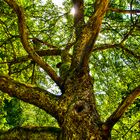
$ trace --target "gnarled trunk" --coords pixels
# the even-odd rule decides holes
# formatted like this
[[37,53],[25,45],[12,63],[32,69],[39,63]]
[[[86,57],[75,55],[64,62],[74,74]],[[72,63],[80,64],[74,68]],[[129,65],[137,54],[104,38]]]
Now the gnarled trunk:
[[60,139],[65,140],[69,139],[72,140],[87,140],[85,139],[94,140],[94,139],[101,140],[106,140],[110,139],[109,136],[109,132],[104,130],[103,129],[101,120],[100,122],[100,117],[96,109],[96,105],[94,96],[93,91],[93,86],[92,80],[88,72],[79,71],[72,74],[73,75],[68,77],[64,85],[64,93],[62,97],[60,105],[62,109],[64,112],[61,117],[60,122],[60,126],[62,129],[62,133]]

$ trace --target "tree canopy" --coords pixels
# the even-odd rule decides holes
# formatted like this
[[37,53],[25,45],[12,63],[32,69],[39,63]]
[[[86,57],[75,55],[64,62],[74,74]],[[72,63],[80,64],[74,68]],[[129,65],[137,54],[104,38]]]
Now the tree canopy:
[[[12,110],[12,109],[16,108],[13,115],[17,115],[17,120],[10,120],[9,126],[11,122],[13,126],[22,126],[22,124],[29,124],[27,117],[23,118],[20,116],[21,112],[26,112],[26,108],[28,102],[44,110],[49,114],[58,120],[60,119],[56,113],[60,114],[64,112],[59,107],[60,105],[59,98],[65,91],[64,85],[68,76],[79,68],[83,70],[82,72],[88,71],[92,80],[93,88],[97,106],[97,110],[101,118],[104,123],[104,127],[109,126],[113,127],[112,130],[112,139],[130,139],[134,140],[139,138],[140,122],[140,112],[139,114],[140,100],[139,96],[140,94],[140,2],[137,0],[84,0],[86,1],[80,0],[64,1],[62,7],[57,6],[50,0],[45,1],[37,0],[0,0],[0,84],[0,113],[0,121],[4,125],[0,125],[1,130],[9,119],[8,109]],[[36,107],[37,112],[44,116],[46,114],[41,112]],[[73,6],[75,9],[75,14],[70,13]],[[39,120],[42,121],[41,126],[46,121],[42,119]],[[54,119],[51,124],[57,125]],[[35,108],[30,105],[31,110],[35,110]],[[9,96],[3,94],[7,92]],[[77,75],[82,73],[78,71]],[[27,103],[24,103],[19,100],[21,100]]]

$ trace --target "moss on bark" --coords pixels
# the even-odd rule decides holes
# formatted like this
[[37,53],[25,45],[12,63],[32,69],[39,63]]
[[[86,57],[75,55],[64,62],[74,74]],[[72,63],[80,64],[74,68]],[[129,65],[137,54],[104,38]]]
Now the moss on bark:
[[3,140],[57,140],[58,136],[59,136],[60,130],[59,128],[51,127],[23,127],[25,128],[21,127],[17,127],[15,128],[8,130],[10,131],[2,132],[0,134],[0,139]]

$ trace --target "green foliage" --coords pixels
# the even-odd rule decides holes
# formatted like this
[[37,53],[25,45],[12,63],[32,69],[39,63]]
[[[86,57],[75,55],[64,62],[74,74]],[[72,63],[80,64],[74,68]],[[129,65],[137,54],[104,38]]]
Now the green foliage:
[[7,99],[4,100],[4,110],[6,113],[5,117],[6,119],[6,124],[10,126],[11,127],[21,126],[23,122],[22,115],[22,108],[20,106],[20,101],[16,98],[12,98],[10,101]]
[[23,107],[22,113],[22,117],[24,120],[23,124],[21,125],[24,126],[29,126],[33,127],[38,126],[42,127],[43,126],[54,126],[58,127],[57,121],[52,117],[44,111],[39,109],[39,108],[29,104],[22,102],[21,105],[22,109]]

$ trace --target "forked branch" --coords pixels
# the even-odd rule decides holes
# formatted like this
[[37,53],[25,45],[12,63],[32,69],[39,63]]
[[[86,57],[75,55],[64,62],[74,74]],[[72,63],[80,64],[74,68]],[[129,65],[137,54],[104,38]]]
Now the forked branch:
[[18,99],[23,100],[23,101],[34,105],[44,110],[50,114],[55,117],[58,106],[58,96],[54,95],[47,91],[39,88],[38,87],[34,87],[30,85],[26,85],[19,82],[15,81],[9,77],[5,76],[0,76],[0,89],[1,91],[9,94],[9,96],[13,97],[17,97]]
[[52,67],[42,60],[42,58],[37,54],[33,48],[29,43],[28,38],[29,38],[28,35],[28,31],[27,27],[24,13],[24,9],[20,6],[17,4],[15,0],[5,0],[5,1],[14,11],[17,15],[18,19],[19,35],[20,34],[22,44],[24,48],[28,53],[33,60],[42,68],[44,69],[56,84],[61,88],[61,80],[60,78],[52,68]]
[[83,28],[81,32],[80,39],[79,37],[75,45],[74,50],[73,58],[72,63],[72,67],[74,67],[79,64],[80,65],[83,67],[87,66],[90,54],[91,54],[94,45],[98,35],[100,31],[101,26],[103,17],[107,9],[109,0],[96,0],[95,5],[95,10],[93,14],[87,23]]

